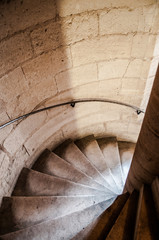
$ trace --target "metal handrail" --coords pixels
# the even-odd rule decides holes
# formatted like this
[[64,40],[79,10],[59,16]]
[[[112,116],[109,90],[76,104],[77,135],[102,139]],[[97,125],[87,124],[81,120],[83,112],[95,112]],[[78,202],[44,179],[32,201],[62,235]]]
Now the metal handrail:
[[83,99],[80,99],[72,100],[64,102],[54,105],[53,105],[36,110],[23,115],[16,118],[5,123],[1,125],[0,124],[0,129],[1,129],[17,121],[28,117],[29,116],[51,109],[66,105],[70,105],[70,106],[74,107],[76,103],[97,102],[102,102],[116,104],[125,106],[131,108],[136,111],[137,114],[144,113],[144,111],[137,107],[129,104],[114,100],[99,98],[87,98]]

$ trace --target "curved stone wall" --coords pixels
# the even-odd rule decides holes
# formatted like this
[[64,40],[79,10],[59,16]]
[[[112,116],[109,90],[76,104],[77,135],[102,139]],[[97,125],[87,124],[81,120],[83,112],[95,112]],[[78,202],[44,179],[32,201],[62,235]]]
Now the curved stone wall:
[[[155,73],[159,57],[158,46],[159,20],[159,8],[158,1],[152,0],[137,1],[125,0],[92,1],[84,0],[79,1],[73,0],[60,0],[56,2],[52,0],[16,0],[4,1],[0,2],[0,111],[0,120],[1,124],[20,115],[41,107],[76,98],[98,97],[121,101],[145,108]],[[17,177],[23,166],[30,166],[45,147],[52,148],[65,139],[70,137],[75,138],[82,137],[89,134],[101,135],[115,135],[120,139],[136,142],[142,121],[142,115],[137,116],[131,109],[117,105],[101,103],[85,103],[77,104],[74,108],[67,106],[37,114],[0,130],[0,180],[1,184],[0,196],[7,195],[11,193]]]

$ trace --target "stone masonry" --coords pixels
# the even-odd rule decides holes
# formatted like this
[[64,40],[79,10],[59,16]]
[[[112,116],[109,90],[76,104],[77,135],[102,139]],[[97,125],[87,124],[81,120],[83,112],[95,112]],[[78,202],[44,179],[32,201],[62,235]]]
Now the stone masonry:
[[[52,0],[23,0],[9,1],[3,0],[0,4],[0,118],[1,124],[35,109],[75,98],[93,98],[101,97],[123,102],[145,108],[147,103],[159,58],[158,42],[159,28],[159,0],[153,0],[102,0],[96,1],[80,0],[60,0],[56,1]],[[65,138],[71,137],[76,138],[91,134],[100,135],[115,135],[120,139],[136,142],[142,121],[143,116],[138,116],[130,109],[116,105],[94,103],[78,105],[74,108],[67,106],[38,114],[0,130],[0,197],[10,194],[14,186],[17,177],[22,167],[31,165],[33,160],[38,156],[45,147],[52,148]]]

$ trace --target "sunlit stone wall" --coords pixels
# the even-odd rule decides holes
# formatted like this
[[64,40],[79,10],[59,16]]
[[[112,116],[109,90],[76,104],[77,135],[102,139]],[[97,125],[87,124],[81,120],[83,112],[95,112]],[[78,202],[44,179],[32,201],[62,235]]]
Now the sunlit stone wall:
[[[52,0],[5,0],[0,2],[0,120],[1,124],[20,115],[39,108],[71,99],[84,98],[106,98],[131,104],[145,109],[154,77],[159,57],[159,44],[158,40],[159,28],[159,8],[158,1],[152,0],[79,0],[60,0],[56,2]],[[10,194],[21,169],[25,166],[29,167],[45,147],[52,148],[68,137],[75,138],[91,134],[98,136],[114,135],[123,140],[136,141],[142,121],[143,115],[138,115],[131,109],[117,105],[101,103],[84,103],[78,104],[74,108],[66,106],[34,115],[20,122],[8,126],[0,131],[0,196]]]

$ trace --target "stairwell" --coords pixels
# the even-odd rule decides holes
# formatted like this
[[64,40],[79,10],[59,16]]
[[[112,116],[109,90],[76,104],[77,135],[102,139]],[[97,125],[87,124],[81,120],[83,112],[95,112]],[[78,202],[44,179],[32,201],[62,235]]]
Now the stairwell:
[[158,239],[157,218],[157,214],[153,201],[150,187],[146,186],[141,189],[139,197],[139,192],[135,191],[131,194],[127,193],[122,194],[125,182],[129,169],[135,145],[128,142],[118,142],[115,137],[109,137],[97,139],[92,135],[76,141],[68,140],[61,144],[51,152],[47,149],[43,152],[33,165],[31,169],[23,168],[18,179],[11,197],[4,197],[0,211],[0,239],[27,239],[50,239],[57,240],[64,239],[68,240],[109,239],[128,239]]

